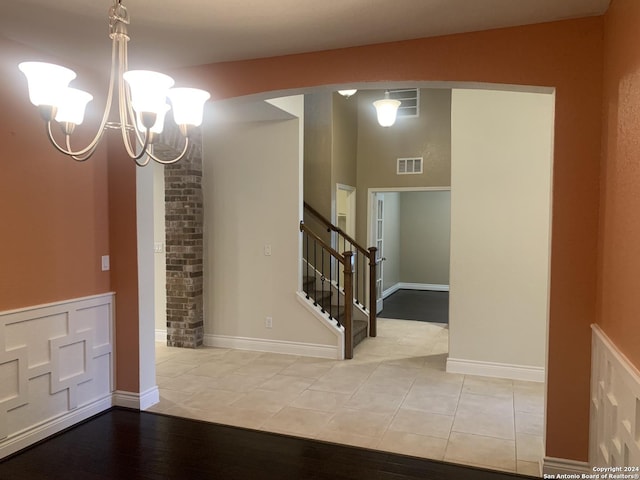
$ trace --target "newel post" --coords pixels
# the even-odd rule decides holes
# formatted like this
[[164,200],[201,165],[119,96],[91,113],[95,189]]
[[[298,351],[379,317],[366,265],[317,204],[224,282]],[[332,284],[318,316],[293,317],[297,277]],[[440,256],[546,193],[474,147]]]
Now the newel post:
[[368,249],[369,253],[369,329],[369,337],[377,337],[377,321],[376,314],[377,306],[376,283],[376,270],[377,264],[376,257],[377,247],[371,247]]
[[353,282],[352,278],[353,268],[353,252],[347,251],[343,253],[345,262],[344,263],[344,284],[345,306],[344,324],[345,334],[345,359],[353,359],[353,320],[352,316],[353,308]]

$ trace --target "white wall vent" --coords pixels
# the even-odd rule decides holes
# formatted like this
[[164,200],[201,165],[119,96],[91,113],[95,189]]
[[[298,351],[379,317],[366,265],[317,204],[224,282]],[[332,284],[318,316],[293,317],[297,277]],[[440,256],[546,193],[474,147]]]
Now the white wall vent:
[[397,115],[399,117],[419,117],[419,89],[415,88],[410,89],[393,89],[389,90],[389,98],[395,99],[401,102]]
[[410,158],[397,158],[397,175],[412,174],[419,174],[423,173],[423,157],[414,157]]

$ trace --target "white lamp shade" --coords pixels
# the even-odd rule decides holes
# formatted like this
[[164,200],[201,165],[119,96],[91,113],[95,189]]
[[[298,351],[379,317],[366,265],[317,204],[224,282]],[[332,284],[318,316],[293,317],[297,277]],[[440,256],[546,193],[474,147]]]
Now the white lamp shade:
[[373,102],[373,104],[376,109],[378,122],[381,126],[386,127],[392,126],[395,122],[397,114],[398,109],[402,102],[392,99],[386,98]]
[[168,90],[173,86],[174,80],[170,77],[164,74],[156,72],[143,70],[132,70],[124,73],[123,77],[130,87],[132,108],[138,113],[147,112],[153,112],[159,115],[164,107]]
[[347,98],[348,98],[353,95],[357,92],[357,89],[346,89],[344,90],[338,90],[338,93],[343,96]]
[[90,94],[84,91],[73,88],[66,88],[62,94],[62,99],[58,107],[55,119],[59,122],[66,122],[78,125],[83,122],[86,106],[93,98]]
[[179,125],[183,125],[200,126],[203,119],[204,104],[210,98],[210,94],[203,90],[192,88],[173,88],[169,90],[168,96],[171,101],[173,108],[173,112],[175,123]]
[[63,91],[67,89],[69,82],[76,77],[76,73],[67,68],[53,64],[41,62],[22,62],[17,66],[27,78],[30,101],[37,106],[43,105],[54,106],[59,106]]
[[[156,119],[154,125],[151,127],[150,132],[158,134],[162,133],[164,125],[165,116],[171,107],[165,103],[162,109],[156,112]],[[143,124],[138,114],[136,121],[138,130],[142,132],[146,132],[146,129]]]

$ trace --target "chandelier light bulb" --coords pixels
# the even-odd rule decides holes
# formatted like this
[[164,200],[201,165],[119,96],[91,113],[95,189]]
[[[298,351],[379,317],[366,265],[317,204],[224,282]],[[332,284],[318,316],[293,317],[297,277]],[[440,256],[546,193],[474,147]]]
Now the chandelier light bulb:
[[200,126],[203,120],[204,108],[205,102],[210,98],[210,94],[203,90],[192,88],[173,88],[169,90],[168,95],[173,107],[173,114],[175,123],[179,125]]
[[27,78],[30,102],[36,106],[47,106],[58,107],[63,96],[63,92],[68,88],[70,81],[77,77],[75,72],[65,67],[43,62],[22,62],[17,66]]
[[67,122],[76,125],[83,123],[86,106],[93,98],[93,96],[84,91],[73,88],[66,88],[62,93],[60,104],[58,106],[55,120],[61,123]]
[[[155,120],[149,131],[154,134],[158,134],[162,133],[164,126],[164,122],[166,114],[171,108],[166,102],[162,107],[155,112]],[[138,116],[137,121],[137,127],[140,132],[146,132],[146,127],[143,122],[142,116]]]
[[144,70],[132,70],[124,73],[123,77],[130,87],[132,108],[138,113],[148,112],[159,113],[166,101],[168,91],[175,83],[173,79],[167,75],[156,72]]

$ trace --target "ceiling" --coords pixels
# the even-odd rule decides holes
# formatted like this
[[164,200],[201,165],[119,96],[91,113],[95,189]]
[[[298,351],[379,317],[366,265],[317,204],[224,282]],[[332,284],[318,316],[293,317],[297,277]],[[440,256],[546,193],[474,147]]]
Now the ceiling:
[[[167,68],[330,49],[536,23],[604,14],[610,0],[320,0],[175,0],[122,0],[130,15],[130,64],[132,68],[163,67]],[[108,64],[110,44],[108,37],[107,13],[114,0],[3,0],[0,18],[0,35],[48,53],[96,68]]]

